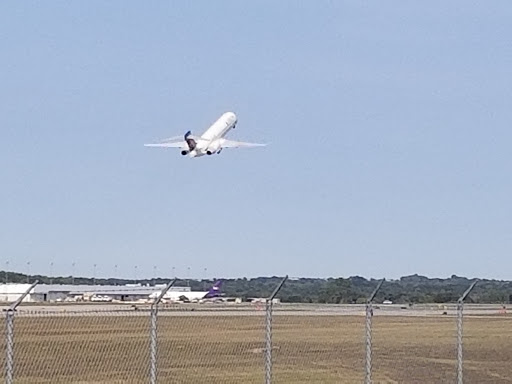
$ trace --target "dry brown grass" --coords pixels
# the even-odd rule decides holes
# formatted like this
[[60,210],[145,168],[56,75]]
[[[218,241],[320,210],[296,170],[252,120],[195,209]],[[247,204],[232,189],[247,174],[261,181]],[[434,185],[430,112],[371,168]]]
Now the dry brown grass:
[[[144,316],[103,314],[90,317],[63,316],[59,317],[29,317],[21,316],[16,319],[15,359],[16,363],[15,383],[148,383],[149,317]],[[264,362],[262,349],[264,345],[264,320],[263,316],[160,316],[159,321],[159,383],[262,383],[264,378]],[[364,378],[364,317],[352,316],[278,316],[274,317],[274,383],[361,383]],[[455,343],[456,331],[454,318],[405,317],[375,316],[374,321],[374,383],[453,383],[455,379]],[[465,383],[510,383],[512,375],[512,317],[505,316],[493,318],[465,318]]]

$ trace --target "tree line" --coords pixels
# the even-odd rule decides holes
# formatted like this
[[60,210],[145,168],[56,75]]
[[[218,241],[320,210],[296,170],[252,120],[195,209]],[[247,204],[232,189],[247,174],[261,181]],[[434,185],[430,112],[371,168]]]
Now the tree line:
[[[347,278],[330,278],[326,279],[306,278],[295,279],[287,281],[278,295],[283,302],[308,303],[363,304],[378,285],[379,280],[355,276]],[[445,303],[456,302],[473,281],[473,279],[455,276],[446,279],[430,278],[417,275],[413,275],[394,280],[385,280],[377,294],[374,301],[378,303],[387,300],[397,303],[405,304],[416,303]],[[242,279],[227,280],[224,289],[227,296],[234,296],[243,298],[268,296],[279,282],[281,278],[277,277],[270,278]],[[510,303],[512,299],[512,282],[508,281],[486,280],[481,280],[465,301],[476,303]]]
[[[379,280],[353,276],[348,278],[307,278],[289,279],[284,285],[278,295],[282,302],[299,303],[364,303],[368,297],[378,284]],[[374,302],[389,300],[395,303],[446,303],[455,302],[469,286],[473,280],[455,275],[445,279],[424,277],[416,274],[409,276],[405,276],[395,280],[385,280]],[[29,276],[19,273],[1,271],[0,276],[4,276],[4,282],[25,283],[37,280],[42,284],[124,285],[137,283],[143,285],[167,284],[171,278],[157,278],[140,280],[112,278],[60,277],[53,277],[38,275]],[[269,296],[282,278],[275,276],[268,277],[225,279],[222,288],[223,294],[227,297],[239,297],[245,300]],[[476,286],[467,301],[477,303],[510,303],[512,299],[512,281],[488,280],[482,279]],[[183,279],[177,281],[176,286],[190,286],[192,290],[204,290],[209,288],[216,279],[208,280]]]

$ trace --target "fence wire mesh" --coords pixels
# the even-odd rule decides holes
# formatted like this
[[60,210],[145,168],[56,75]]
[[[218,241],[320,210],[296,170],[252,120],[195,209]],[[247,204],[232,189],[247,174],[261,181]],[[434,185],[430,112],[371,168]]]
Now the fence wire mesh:
[[243,306],[236,308],[217,308],[214,304],[182,308],[181,306],[161,307],[159,311],[158,322],[158,364],[159,382],[166,383],[264,383],[264,310],[259,306]]
[[0,379],[4,379],[7,384],[8,382],[6,367],[6,357],[8,353],[7,342],[7,329],[8,325],[7,316],[7,312],[3,312],[4,320],[1,326],[0,337],[0,365],[1,363],[0,371],[2,375]]
[[476,313],[470,306],[464,310],[463,329],[463,383],[468,384],[492,383],[501,384],[510,383],[512,379],[512,369],[511,365],[512,357],[512,317],[504,312],[499,308],[492,310],[490,314],[484,315]]
[[375,310],[373,320],[373,382],[446,383],[454,383],[456,378],[456,330],[454,317],[426,316],[419,314],[411,315]]
[[[135,305],[48,305],[44,311],[32,310],[30,305],[21,305],[13,314],[13,371],[6,372],[7,340],[7,312],[4,312],[3,335],[0,339],[2,371],[7,384],[10,372],[14,383],[226,383],[264,383],[266,378],[266,332],[265,303],[249,304],[204,303],[200,304],[160,304],[156,321],[152,322],[150,304]],[[272,306],[272,383],[363,383],[367,372],[367,328],[371,325],[371,375],[373,383],[399,382],[408,383],[454,383],[457,379],[457,305],[429,305],[409,307],[374,305],[371,323],[367,323],[365,305],[322,305],[277,303]],[[463,333],[463,383],[508,383],[512,374],[512,317],[500,306],[473,306],[464,304]],[[155,359],[151,365],[152,352]]]
[[44,312],[19,309],[15,315],[14,338],[14,383],[69,383],[73,382],[148,383],[149,316],[131,311],[121,311],[99,310],[72,312]]
[[362,383],[364,379],[364,361],[365,349],[364,338],[365,326],[364,307],[359,306],[340,311],[336,306],[295,306],[295,308],[283,304],[274,307],[273,326],[273,382],[278,383]]

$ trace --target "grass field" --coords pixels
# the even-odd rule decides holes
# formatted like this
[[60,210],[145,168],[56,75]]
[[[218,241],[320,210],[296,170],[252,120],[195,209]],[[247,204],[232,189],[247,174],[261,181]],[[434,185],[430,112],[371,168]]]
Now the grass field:
[[[147,383],[149,374],[149,317],[130,315],[115,316],[112,312],[96,316],[64,316],[40,317],[18,316],[15,322],[15,383]],[[264,379],[264,316],[161,316],[158,322],[158,375],[160,383],[262,383]],[[274,316],[273,326],[274,366],[274,383],[362,383],[364,378],[364,316],[287,316]],[[375,316],[373,320],[373,377],[375,383],[455,383],[456,353],[456,324],[453,318]],[[512,383],[512,316],[464,319],[465,383]]]

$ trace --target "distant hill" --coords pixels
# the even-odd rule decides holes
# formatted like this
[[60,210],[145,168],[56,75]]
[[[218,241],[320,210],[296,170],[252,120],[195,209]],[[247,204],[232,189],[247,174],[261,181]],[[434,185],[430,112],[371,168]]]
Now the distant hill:
[[[284,302],[323,303],[364,303],[366,299],[376,287],[379,280],[354,276],[347,278],[307,278],[291,279],[286,282],[278,296]],[[448,279],[430,278],[415,274],[395,280],[385,281],[374,301],[379,302],[390,300],[396,303],[444,303],[455,302],[469,286],[474,279],[453,275]],[[244,298],[267,297],[281,280],[281,277],[269,277],[226,279],[223,288],[223,293],[229,297],[240,297]],[[28,276],[24,274],[1,271],[0,276],[5,283],[5,275],[9,282],[24,283],[28,281],[32,282],[37,279],[40,283],[49,284],[122,285],[133,284],[134,280],[127,279],[109,278],[61,277],[52,277],[37,275]],[[477,303],[510,303],[512,299],[512,281],[481,280],[466,301]],[[205,290],[212,284],[214,280],[178,280],[176,286],[184,286],[189,285],[194,290]],[[142,279],[135,282],[144,285],[166,284],[171,278],[156,278],[154,279]]]

